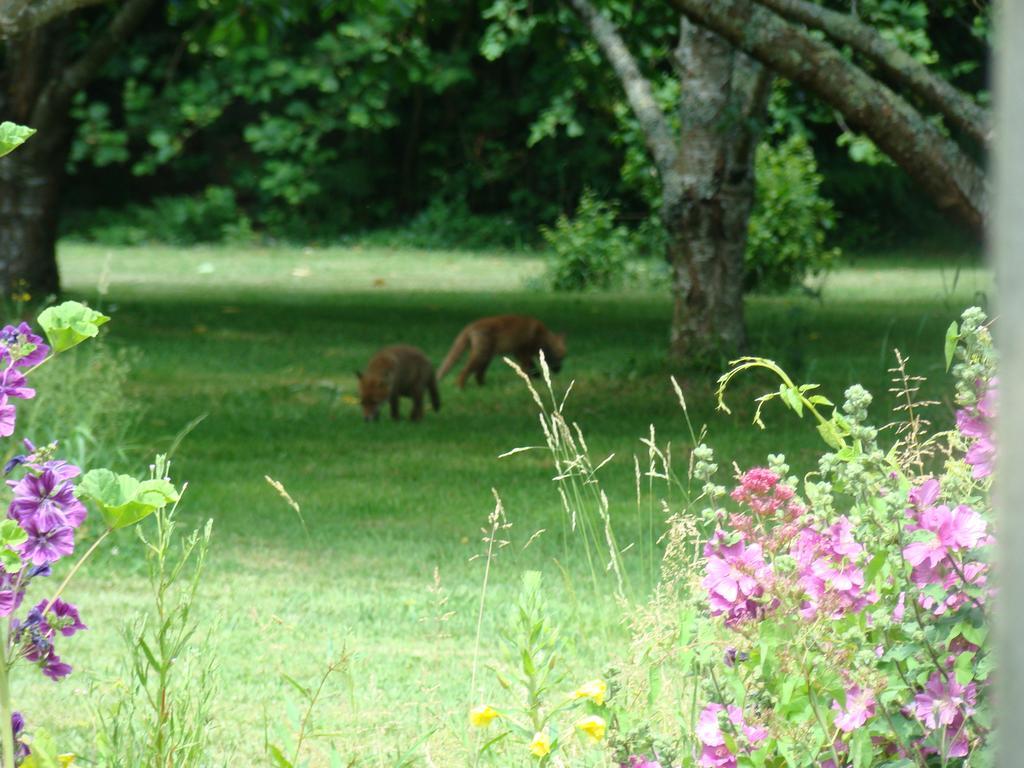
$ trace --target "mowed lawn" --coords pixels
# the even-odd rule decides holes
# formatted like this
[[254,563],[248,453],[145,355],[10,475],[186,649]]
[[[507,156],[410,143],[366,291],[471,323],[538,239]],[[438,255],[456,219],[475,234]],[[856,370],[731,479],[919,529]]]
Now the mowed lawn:
[[[483,662],[502,658],[497,634],[525,568],[542,570],[565,639],[570,679],[590,679],[615,660],[627,641],[611,592],[594,589],[578,548],[562,547],[563,516],[547,455],[540,451],[497,458],[510,448],[542,444],[535,407],[523,383],[496,361],[486,387],[456,391],[451,377],[442,384],[442,410],[418,423],[362,423],[354,374],[378,347],[397,342],[415,344],[438,363],[461,326],[478,316],[507,312],[534,314],[568,337],[570,355],[556,385],[576,381],[565,410],[578,422],[596,459],[616,455],[600,472],[620,541],[645,552],[635,496],[633,460],[654,423],[659,443],[671,443],[677,472],[684,477],[691,437],[672,387],[665,353],[671,304],[666,290],[558,296],[536,286],[543,264],[531,256],[358,249],[110,248],[65,244],[60,252],[64,281],[71,296],[103,304],[110,314],[109,343],[134,350],[136,364],[128,391],[145,409],[127,453],[135,459],[115,469],[140,474],[186,424],[205,414],[174,455],[173,478],[190,484],[181,509],[188,524],[214,519],[214,542],[200,597],[197,643],[220,664],[214,756],[232,765],[262,764],[264,723],[278,724],[295,695],[281,674],[310,681],[342,647],[354,655],[348,680],[337,678],[317,717],[346,765],[387,765],[425,734],[438,728],[417,750],[438,765],[464,765],[469,684],[483,571],[481,530],[499,492],[512,525],[490,575],[481,648]],[[878,394],[876,421],[891,422],[888,370],[894,346],[910,356],[913,372],[932,377],[926,393],[944,394],[943,332],[965,305],[984,299],[991,281],[984,269],[920,256],[844,269],[826,279],[821,295],[754,296],[748,303],[751,352],[775,358],[800,382],[816,382],[837,403],[845,386],[860,381]],[[86,755],[94,730],[86,691],[109,685],[124,653],[118,630],[126,618],[148,605],[139,544],[126,532],[84,570],[67,594],[81,606],[90,631],[63,643],[62,654],[77,670],[63,685],[19,686],[17,706],[32,724],[45,724]],[[785,451],[799,471],[810,470],[821,447],[812,425],[773,405],[766,408],[767,431],[750,426],[752,397],[778,385],[757,376],[741,380],[730,396],[733,416],[714,413],[714,373],[680,373],[694,427],[706,424],[727,484],[733,460],[744,467],[763,462],[767,453]],[[309,536],[263,476],[281,480],[302,508]],[[644,585],[648,570],[627,551],[638,584]],[[500,698],[491,675],[483,670],[484,695]],[[951,415],[948,403],[933,409],[936,419]],[[445,605],[433,588],[437,569]],[[313,765],[328,765],[318,751]]]

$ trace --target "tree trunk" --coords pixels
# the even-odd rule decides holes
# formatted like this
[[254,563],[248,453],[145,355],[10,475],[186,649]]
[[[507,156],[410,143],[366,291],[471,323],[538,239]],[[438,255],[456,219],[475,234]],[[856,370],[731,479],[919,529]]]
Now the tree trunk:
[[743,276],[748,221],[754,198],[754,155],[759,131],[757,125],[766,103],[770,78],[762,68],[718,36],[682,19],[676,57],[681,85],[680,118],[682,130],[676,162],[679,185],[664,185],[662,216],[669,240],[667,257],[671,265],[674,306],[670,337],[670,352],[677,361],[694,362],[733,353],[744,345]]
[[1,103],[5,118],[38,129],[37,133],[22,146],[0,160],[0,289],[6,299],[12,291],[27,291],[34,296],[41,297],[59,291],[59,277],[56,259],[56,239],[60,189],[69,147],[70,116],[65,108],[57,118],[39,115],[38,104],[49,83],[59,75],[66,63],[64,38],[68,26],[57,22],[5,43]]
[[8,292],[27,290],[32,296],[41,297],[58,292],[60,283],[56,258],[57,224],[60,186],[64,176],[67,142],[54,153],[35,151],[30,142],[0,160],[0,282]]

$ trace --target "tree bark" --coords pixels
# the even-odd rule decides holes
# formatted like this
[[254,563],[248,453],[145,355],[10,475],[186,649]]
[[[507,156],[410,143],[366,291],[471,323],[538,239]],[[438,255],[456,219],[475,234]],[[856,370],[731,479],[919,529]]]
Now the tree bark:
[[[38,132],[23,146],[0,160],[0,292],[5,295],[22,286],[35,296],[59,292],[59,274],[55,256],[60,194],[73,129],[70,112],[73,96],[95,78],[112,54],[132,35],[154,4],[154,0],[126,0],[103,27],[91,33],[85,50],[74,61],[70,56],[76,28],[66,16],[33,28],[4,42],[0,78],[0,113],[7,119],[35,128]],[[42,3],[39,8],[64,7],[69,13],[82,3]]]
[[919,185],[941,211],[957,219],[980,236],[988,210],[986,182],[982,168],[953,141],[902,98],[844,57],[837,49],[765,8],[756,0],[671,0],[672,4],[697,25],[715,32],[766,66],[816,95],[839,111],[851,125],[863,131]]
[[804,0],[758,0],[761,4],[787,18],[823,32],[836,41],[849,46],[875,64],[888,84],[920,99],[923,104],[935,110],[945,118],[950,126],[963,132],[983,147],[987,141],[989,132],[989,114],[969,96],[930,70],[897,45],[881,36],[874,28],[848,13],[841,13]]
[[764,111],[771,79],[762,67],[740,53],[720,37],[683,19],[680,23],[680,36],[676,54],[681,88],[680,111],[681,132],[677,164],[683,182],[678,190],[665,189],[662,216],[669,237],[668,254],[673,276],[674,309],[669,349],[676,360],[690,362],[737,351],[745,342],[743,299],[743,274],[748,222],[755,194],[754,155],[759,134],[757,117]]

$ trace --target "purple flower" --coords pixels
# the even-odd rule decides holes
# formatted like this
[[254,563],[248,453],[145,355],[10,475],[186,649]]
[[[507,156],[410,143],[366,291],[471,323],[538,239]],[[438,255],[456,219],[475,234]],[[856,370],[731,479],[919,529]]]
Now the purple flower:
[[16,416],[16,408],[8,403],[8,399],[6,395],[0,395],[0,436],[4,437],[8,437],[13,434],[15,428]]
[[48,604],[45,600],[35,606],[34,610],[40,614],[41,620],[41,627],[48,635],[58,630],[64,637],[71,637],[75,632],[87,629],[87,625],[82,624],[77,607],[58,598],[47,608]]
[[864,592],[864,577],[858,561],[862,558],[863,548],[852,536],[852,523],[843,516],[821,534],[810,528],[804,528],[794,542],[791,552],[798,565],[798,582],[807,597],[800,611],[804,618],[813,620],[821,611],[834,618],[862,610],[866,605],[878,601],[875,592]]
[[626,763],[621,763],[619,768],[662,768],[661,763],[657,761],[648,759],[647,757],[638,755],[631,755],[628,759]]
[[71,666],[61,661],[60,658],[51,652],[42,664],[42,670],[44,675],[55,681],[57,681],[70,674],[72,670]]
[[916,509],[921,510],[931,506],[939,497],[940,485],[938,480],[934,478],[929,478],[921,485],[912,489],[909,493],[909,499],[911,503]]
[[951,511],[945,504],[922,509],[917,516],[917,523],[907,527],[908,531],[927,531],[935,536],[909,543],[903,550],[904,557],[914,567],[926,562],[933,567],[946,558],[949,553],[969,549],[988,543],[985,520],[976,512],[966,505],[959,505]]
[[74,495],[72,484],[59,478],[61,474],[67,475],[67,467],[58,470],[46,469],[39,475],[28,475],[13,485],[14,498],[10,504],[9,516],[23,525],[28,519],[32,519],[39,528],[48,529],[59,526],[78,527],[85,518],[87,511]]
[[14,368],[10,367],[0,373],[0,394],[23,399],[32,399],[35,395],[35,390],[29,387],[25,386],[26,382],[24,375]]
[[712,615],[725,615],[725,625],[732,627],[750,618],[758,618],[774,605],[774,601],[768,605],[764,605],[764,594],[773,584],[772,567],[765,562],[760,544],[746,545],[742,539],[731,545],[724,544],[724,535],[720,530],[705,547],[706,575],[702,582],[703,586],[709,590],[709,603]]
[[760,727],[750,726],[745,722],[741,708],[732,705],[725,707],[714,702],[706,706],[699,716],[695,733],[702,745],[702,750],[698,764],[704,768],[736,768],[736,756],[727,748],[721,728],[720,713],[724,712],[738,735],[742,734],[747,743],[748,750],[767,737],[767,729]]
[[955,721],[958,714],[973,715],[976,698],[976,685],[973,681],[966,686],[960,685],[952,674],[945,681],[937,671],[932,674],[923,691],[915,696],[913,707],[914,713],[927,729],[931,730],[950,725]]
[[21,742],[18,738],[24,729],[25,722],[23,717],[20,712],[14,711],[11,716],[11,726],[15,742],[15,756],[18,761],[24,760],[31,752],[29,748],[25,743]]
[[[39,335],[35,334],[27,323],[23,322],[16,327],[9,325],[0,330],[0,360],[10,359],[13,365],[19,367],[31,367],[37,365],[47,358],[50,348]],[[30,351],[26,346],[30,344],[34,346]]]
[[29,518],[19,524],[29,536],[27,540],[15,548],[21,556],[36,565],[47,565],[73,552],[74,546],[73,530],[69,527],[62,526],[51,529],[40,528],[34,519]]
[[972,442],[965,455],[965,461],[973,467],[972,476],[976,479],[981,479],[992,474],[996,451],[993,435],[992,423],[995,416],[998,387],[998,379],[994,378],[984,385],[984,392],[980,395],[976,404],[969,408],[958,410],[956,415],[957,427],[961,434]]
[[838,701],[833,701],[832,708],[838,713],[835,718],[835,726],[846,733],[850,733],[864,725],[875,712],[875,699],[872,691],[863,689],[855,685],[845,690],[846,698],[845,706],[841,706]]

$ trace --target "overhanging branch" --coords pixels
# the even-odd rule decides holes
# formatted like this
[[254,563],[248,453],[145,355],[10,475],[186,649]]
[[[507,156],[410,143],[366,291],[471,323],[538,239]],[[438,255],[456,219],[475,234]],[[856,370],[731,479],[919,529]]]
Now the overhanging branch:
[[803,0],[757,0],[760,4],[791,20],[821,31],[836,41],[847,45],[874,63],[890,84],[920,98],[923,103],[940,113],[953,126],[984,146],[988,138],[989,113],[967,95],[933,72],[897,45],[885,39],[873,28],[852,15],[838,12]]
[[839,111],[851,125],[863,131],[916,181],[939,209],[957,218],[974,232],[980,234],[988,211],[986,183],[983,169],[953,141],[898,95],[845,58],[834,46],[818,39],[753,0],[670,0],[671,4],[695,23],[720,34],[734,45],[786,78],[813,93]]
[[635,60],[614,24],[588,0],[565,0],[587,27],[621,82],[631,108],[639,123],[649,150],[662,177],[672,173],[676,158],[675,137],[661,109],[656,102],[649,82],[641,72]]
[[30,0],[0,0],[0,40],[14,38],[47,24],[62,16],[69,14],[81,8],[105,2],[105,0],[38,0],[34,3]]

